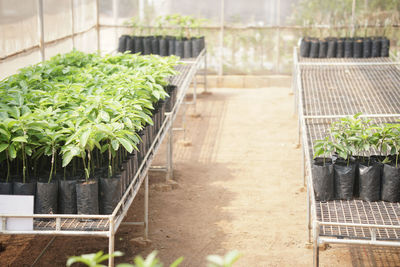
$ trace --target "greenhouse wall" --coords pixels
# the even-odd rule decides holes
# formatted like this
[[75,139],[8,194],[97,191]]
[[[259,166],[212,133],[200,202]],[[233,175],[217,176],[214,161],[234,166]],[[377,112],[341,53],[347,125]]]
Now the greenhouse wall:
[[[313,0],[239,0],[233,1],[217,0],[191,1],[185,0],[18,0],[12,1],[0,0],[0,78],[6,77],[22,67],[40,62],[44,53],[44,60],[58,53],[67,52],[74,48],[87,52],[93,52],[99,49],[102,54],[115,53],[119,37],[123,34],[133,34],[134,30],[125,23],[135,16],[146,25],[143,34],[157,34],[155,19],[159,16],[176,13],[207,19],[205,25],[201,27],[201,34],[206,35],[208,54],[208,71],[219,75],[232,74],[244,74],[261,75],[273,73],[290,74],[292,66],[292,48],[303,35],[325,36],[351,30],[354,24],[349,18],[357,20],[358,25],[362,24],[368,11],[374,9],[373,17],[367,19],[382,22],[385,17],[392,17],[392,23],[388,27],[381,25],[370,25],[369,34],[385,30],[387,35],[391,40],[392,51],[397,51],[399,33],[397,8],[390,5],[394,1],[356,1],[356,8],[352,14],[350,0],[345,1],[342,8],[348,11],[334,13],[343,15],[342,22],[335,21],[331,15],[331,5]],[[43,18],[43,45],[41,45],[41,37],[40,18]],[[340,25],[336,31],[327,30],[331,24]],[[318,9],[317,14],[308,12],[308,8],[312,10]],[[43,7],[42,17],[39,8],[40,2]],[[97,40],[97,28],[100,36],[99,44]]]

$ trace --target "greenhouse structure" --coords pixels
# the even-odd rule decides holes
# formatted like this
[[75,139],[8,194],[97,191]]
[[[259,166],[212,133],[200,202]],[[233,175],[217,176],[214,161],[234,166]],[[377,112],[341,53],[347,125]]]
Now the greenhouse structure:
[[205,1],[177,0],[0,0],[0,266],[213,266],[400,266],[400,2],[395,0],[344,0],[336,1],[302,0]]

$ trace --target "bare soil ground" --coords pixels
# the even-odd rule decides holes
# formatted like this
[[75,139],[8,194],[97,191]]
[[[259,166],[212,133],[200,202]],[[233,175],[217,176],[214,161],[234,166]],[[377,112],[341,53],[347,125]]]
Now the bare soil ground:
[[[146,245],[137,243],[134,239],[141,236],[141,227],[121,226],[117,234],[116,249],[125,252],[125,257],[117,258],[117,262],[128,262],[137,254],[146,255],[156,249],[165,265],[183,255],[185,259],[181,266],[205,266],[205,257],[210,254],[222,254],[235,249],[240,251],[242,255],[236,266],[312,266],[312,250],[307,248],[306,196],[301,175],[301,150],[297,145],[297,121],[293,111],[293,98],[289,88],[274,87],[261,89],[214,89],[211,95],[199,95],[196,111],[192,107],[188,108],[188,114],[200,114],[200,116],[187,116],[186,123],[187,130],[185,142],[183,142],[183,133],[176,133],[174,149],[174,176],[177,186],[173,188],[163,183],[163,174],[151,173],[150,208],[150,243]],[[320,253],[321,266],[400,266],[399,250],[387,248],[333,246]],[[103,238],[57,237],[36,266],[64,266],[68,256],[94,252],[101,250],[107,251],[107,240]],[[46,236],[0,236],[0,241],[6,248],[0,254],[0,266],[30,266],[50,238]],[[143,215],[143,191],[135,201],[126,220],[140,220]],[[161,165],[164,160],[163,147],[156,161]],[[175,123],[180,126],[180,119]]]

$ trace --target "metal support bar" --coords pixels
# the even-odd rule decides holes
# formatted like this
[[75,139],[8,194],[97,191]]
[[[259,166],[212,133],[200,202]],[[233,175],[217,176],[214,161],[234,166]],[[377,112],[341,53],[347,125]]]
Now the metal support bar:
[[44,19],[43,4],[43,0],[37,0],[38,16],[38,28],[39,42],[39,46],[41,58],[42,63],[44,60],[45,62],[45,50],[44,31]]
[[301,66],[372,66],[391,65],[400,65],[400,62],[393,62],[389,61],[391,62],[299,62],[298,65]]
[[38,256],[32,264],[31,267],[35,266],[37,263],[47,250],[54,241],[56,237],[57,236],[53,236],[50,241],[49,241],[45,247]]
[[75,30],[75,15],[74,4],[74,0],[70,0],[71,16],[71,36],[72,44],[72,48],[75,49],[75,34],[74,36]]
[[110,220],[110,225],[109,244],[108,243],[109,249],[108,254],[110,255],[109,259],[109,263],[108,266],[110,267],[114,267],[114,258],[115,257],[111,256],[114,252],[115,244],[115,236],[114,221],[112,220]]
[[121,225],[128,225],[141,226],[145,226],[145,223],[143,222],[122,222]]
[[148,238],[148,209],[149,203],[148,205],[149,197],[149,185],[148,180],[149,182],[148,174],[146,174],[145,181],[145,188],[144,205],[144,239],[147,240]]
[[205,49],[204,58],[204,71],[203,75],[204,83],[204,92],[207,92],[208,88],[207,83],[207,52]]
[[166,157],[167,163],[167,173],[166,177],[167,181],[172,179],[173,177],[173,131],[172,124],[168,130],[168,134],[167,151]]
[[99,55],[101,53],[100,38],[100,23],[99,16],[100,18],[99,12],[100,14],[99,7],[100,9],[99,4],[99,0],[96,0],[96,25],[97,41],[97,50]]

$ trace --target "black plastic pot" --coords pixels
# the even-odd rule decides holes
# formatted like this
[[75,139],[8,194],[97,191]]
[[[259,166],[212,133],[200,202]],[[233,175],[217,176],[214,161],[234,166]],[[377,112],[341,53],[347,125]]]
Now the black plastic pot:
[[130,36],[126,35],[122,35],[119,39],[118,46],[118,52],[124,53],[127,49],[127,43],[128,39],[131,39]]
[[143,54],[146,55],[150,55],[152,52],[152,43],[153,37],[149,36],[143,38]]
[[97,180],[89,180],[88,182],[84,181],[81,181],[76,184],[77,204],[77,213],[80,214],[88,214],[86,215],[95,214],[99,214],[99,205],[98,198],[99,196],[98,191],[99,187],[98,182]]
[[313,163],[312,167],[313,187],[314,187],[315,199],[319,201],[328,201],[334,199],[334,174],[333,165],[331,159],[325,159],[325,163],[323,158],[316,158]]
[[359,176],[358,174],[359,180],[359,198],[366,201],[378,201],[380,198],[381,177],[381,173],[382,165],[375,162],[370,165],[364,162],[358,164]]
[[310,53],[310,57],[313,58],[318,58],[319,56],[319,41],[317,40],[311,40]]
[[77,200],[76,187],[77,181],[75,180],[60,180],[59,183],[59,213],[64,214],[76,214],[77,212]]
[[159,42],[160,38],[158,37],[154,38],[151,40],[152,44],[151,42],[152,46],[151,45],[152,49],[152,54],[154,54],[159,55],[160,53],[160,45],[159,47],[160,43]]
[[363,56],[363,40],[361,39],[356,39],[353,44],[353,57],[356,58],[362,58]]
[[35,213],[38,214],[57,214],[58,212],[58,180],[54,180],[49,183],[47,182],[37,182],[36,194],[35,199]]
[[301,39],[300,46],[300,56],[303,57],[309,57],[310,55],[310,51],[311,43],[309,39],[310,38],[305,37]]
[[175,38],[170,36],[171,37],[166,38],[168,39],[168,53],[169,57],[171,55],[175,55],[175,43],[176,39]]
[[175,43],[175,51],[174,55],[175,55],[181,58],[184,58],[184,41],[182,40],[176,40]]
[[143,37],[139,36],[135,36],[133,39],[134,41],[134,53],[139,53],[143,54],[144,50],[143,45]]
[[146,135],[144,129],[140,131],[139,130],[138,134],[141,140],[140,144],[139,142],[138,160],[138,164],[139,166],[142,162],[145,156],[146,152]]
[[0,182],[0,195],[12,195],[13,193],[13,183],[9,182]]
[[184,50],[183,57],[186,58],[191,58],[192,56],[192,40],[190,39],[188,40],[184,40]]
[[353,197],[354,185],[356,170],[356,164],[350,161],[348,165],[346,161],[337,160],[334,166],[335,186],[335,198],[338,199],[351,200]]
[[370,58],[371,56],[372,42],[370,38],[365,38],[363,41],[363,58]]
[[319,52],[318,57],[321,58],[325,58],[327,57],[328,43],[326,40],[320,40],[319,43]]
[[32,182],[34,181],[24,183],[22,182],[15,182],[14,180],[13,185],[13,194],[16,195],[35,195],[36,191],[36,182]]
[[380,57],[381,55],[381,40],[378,38],[374,38],[372,41],[371,57]]
[[381,198],[383,201],[394,202],[399,202],[400,200],[400,168],[396,168],[396,167],[388,164],[384,164],[383,166],[382,183],[381,194]]
[[192,57],[196,57],[201,53],[202,49],[202,39],[200,38],[193,38],[192,41]]
[[341,38],[337,40],[336,51],[336,58],[343,58],[344,56],[344,40]]
[[166,88],[167,91],[170,96],[170,100],[169,98],[165,106],[166,112],[171,112],[173,109],[175,105],[177,96],[177,87],[174,85],[168,85]]
[[103,214],[112,214],[113,211],[117,205],[120,200],[121,196],[121,178],[101,178],[100,181],[100,213]]
[[353,39],[349,38],[346,38],[344,42],[344,57],[347,58],[352,58],[353,56],[353,47],[354,43]]
[[381,39],[381,57],[388,57],[389,55],[390,42],[389,39],[388,39],[384,37],[384,38]]
[[337,41],[335,38],[331,38],[333,39],[328,40],[327,57],[328,58],[334,58],[336,57]]
[[159,46],[160,56],[168,56],[168,40],[165,38],[161,38],[159,41]]
[[124,52],[126,51],[130,51],[130,53],[134,53],[134,39],[128,36],[126,40],[126,48]]
[[200,53],[204,48],[205,50],[205,38],[206,37],[203,36],[199,37],[200,41]]

